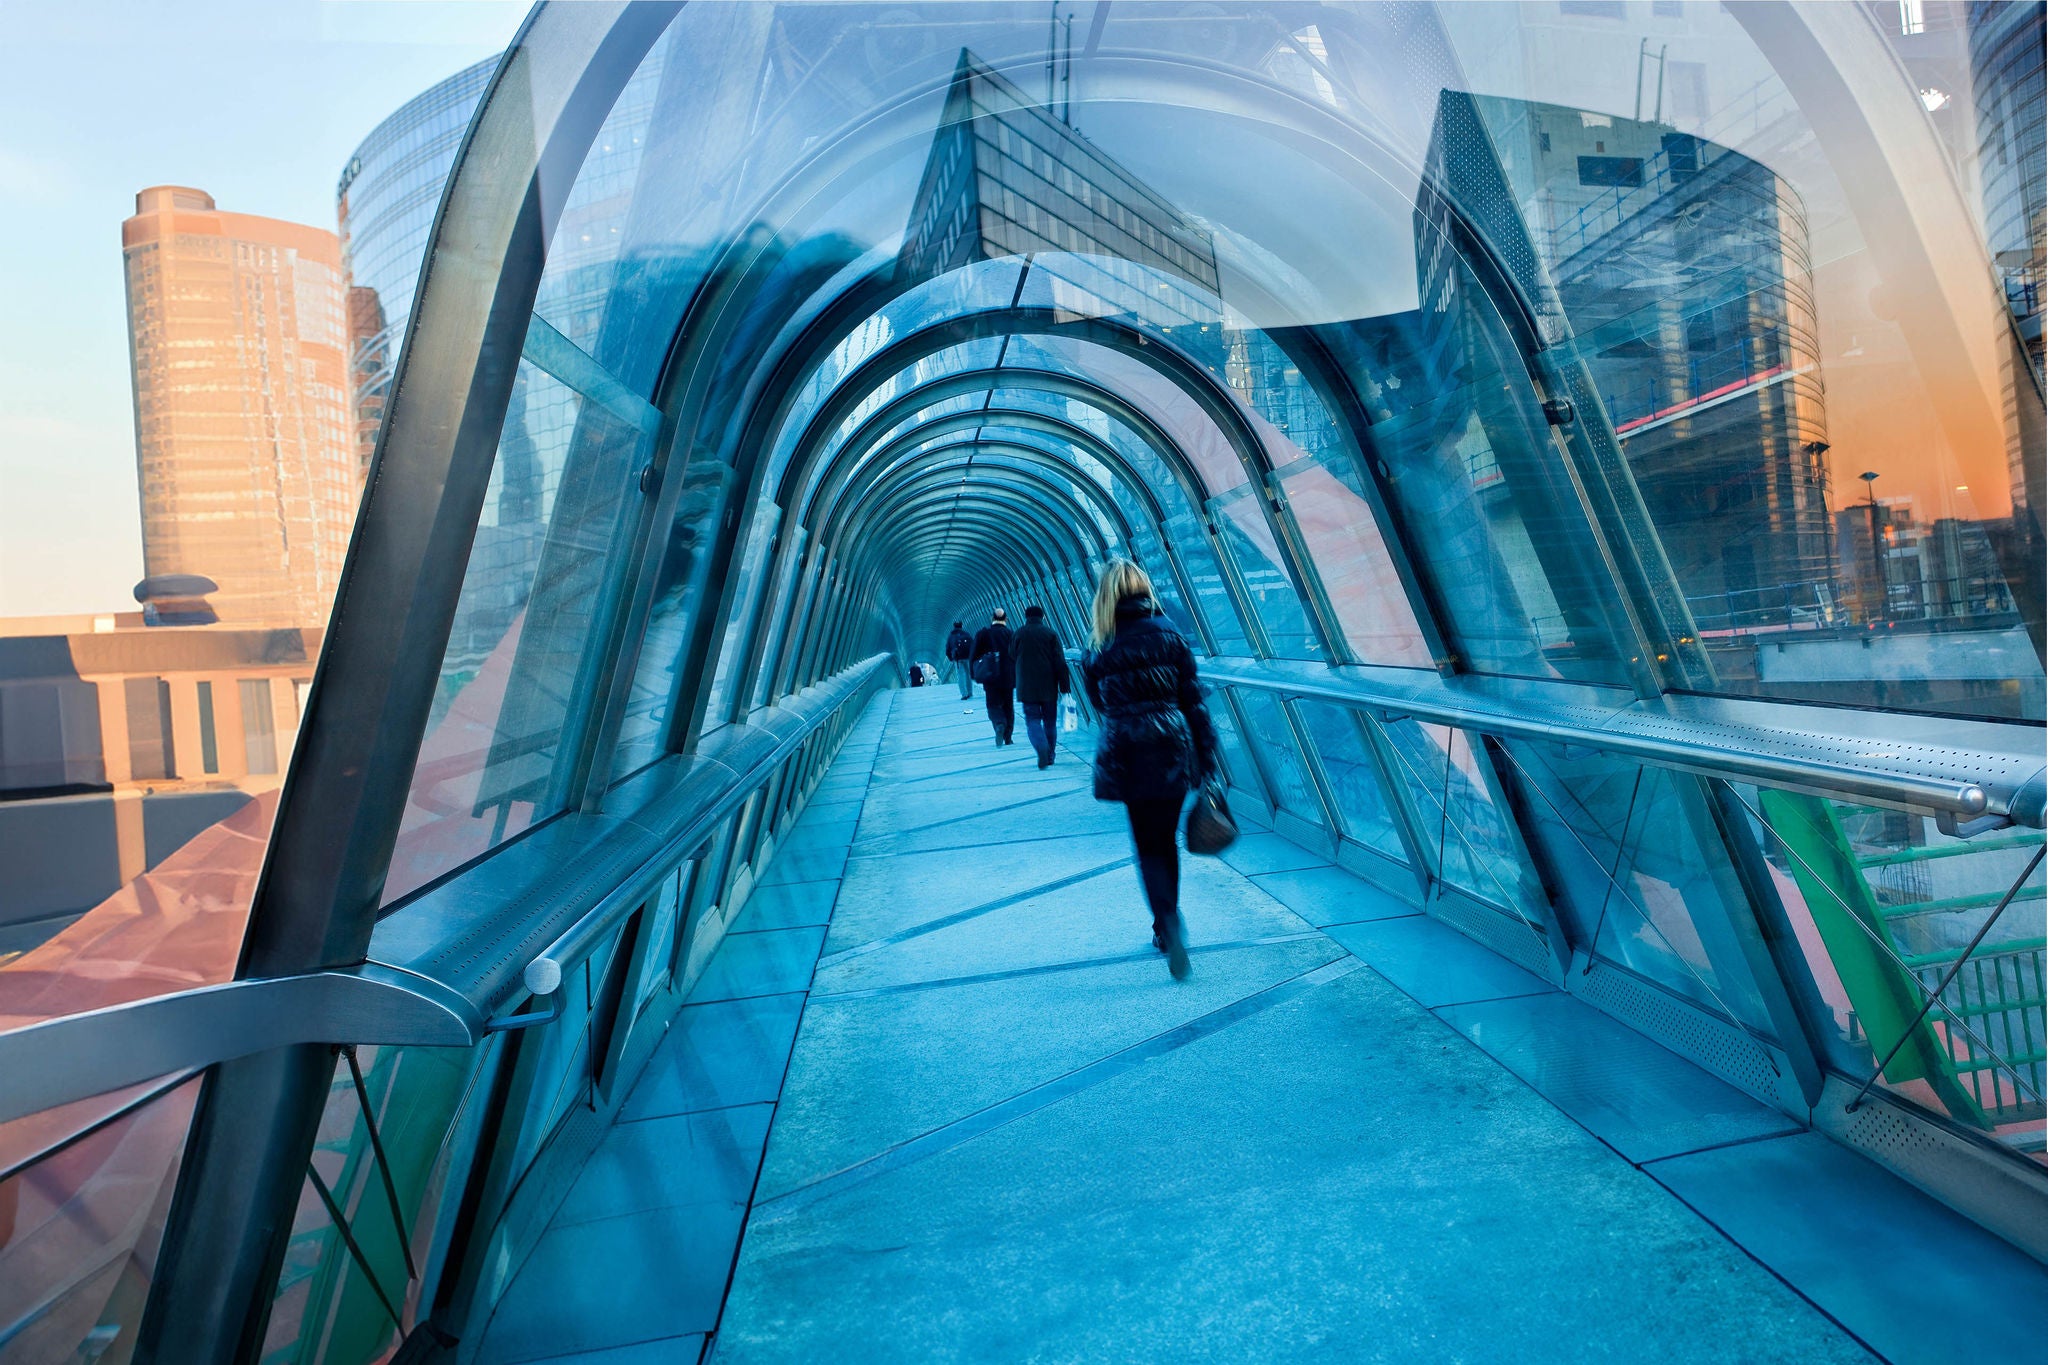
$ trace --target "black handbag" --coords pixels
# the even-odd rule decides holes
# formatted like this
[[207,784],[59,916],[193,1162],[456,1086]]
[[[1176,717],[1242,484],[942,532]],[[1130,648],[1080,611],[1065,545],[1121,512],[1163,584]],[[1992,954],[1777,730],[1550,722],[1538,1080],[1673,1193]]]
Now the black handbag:
[[1219,855],[1236,841],[1239,831],[1229,809],[1222,783],[1213,779],[1203,783],[1187,816],[1185,835],[1186,847],[1190,853],[1209,856]]
[[970,671],[972,680],[986,685],[994,682],[1000,677],[1001,667],[1001,656],[999,652],[991,651],[981,655],[973,661]]

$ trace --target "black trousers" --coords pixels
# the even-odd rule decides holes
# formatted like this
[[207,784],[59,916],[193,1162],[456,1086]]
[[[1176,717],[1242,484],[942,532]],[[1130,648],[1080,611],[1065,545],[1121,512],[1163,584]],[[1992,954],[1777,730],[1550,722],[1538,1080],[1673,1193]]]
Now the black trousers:
[[1014,725],[1014,689],[985,684],[984,689],[985,707],[998,742],[1007,743],[1011,742]]
[[1155,933],[1163,933],[1178,913],[1178,858],[1177,829],[1186,794],[1185,790],[1166,798],[1125,801],[1141,879],[1151,913]]

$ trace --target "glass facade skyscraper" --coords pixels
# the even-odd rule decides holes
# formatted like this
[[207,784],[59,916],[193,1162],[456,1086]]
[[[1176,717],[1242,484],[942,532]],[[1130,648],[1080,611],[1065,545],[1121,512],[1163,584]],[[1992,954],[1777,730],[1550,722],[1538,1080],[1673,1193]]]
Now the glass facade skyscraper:
[[140,595],[180,574],[212,579],[214,611],[229,623],[298,626],[323,622],[342,568],[360,482],[346,437],[345,339],[339,246],[334,234],[310,226],[219,210],[212,197],[199,189],[160,185],[137,194],[136,213],[121,226],[128,298],[145,573]]
[[349,381],[352,393],[356,458],[366,468],[374,446],[388,387],[397,363],[427,241],[446,180],[476,107],[499,61],[495,56],[463,69],[407,102],[377,126],[355,150],[337,186],[337,218],[348,279]]

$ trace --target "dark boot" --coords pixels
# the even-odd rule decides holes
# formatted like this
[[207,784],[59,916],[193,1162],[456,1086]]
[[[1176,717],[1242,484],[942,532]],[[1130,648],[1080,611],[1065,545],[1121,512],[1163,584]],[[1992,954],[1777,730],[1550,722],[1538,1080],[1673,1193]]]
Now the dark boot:
[[1155,939],[1163,937],[1170,973],[1175,980],[1185,980],[1190,973],[1191,967],[1186,946],[1186,934],[1184,921],[1177,912],[1171,922],[1155,935]]

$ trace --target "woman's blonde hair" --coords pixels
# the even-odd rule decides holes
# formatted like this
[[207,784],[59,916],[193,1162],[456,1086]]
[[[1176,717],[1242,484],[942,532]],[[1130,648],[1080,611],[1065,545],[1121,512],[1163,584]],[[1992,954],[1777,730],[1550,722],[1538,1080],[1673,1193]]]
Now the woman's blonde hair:
[[1092,644],[1099,649],[1116,631],[1116,608],[1120,602],[1129,598],[1153,596],[1153,585],[1148,575],[1134,563],[1123,559],[1113,559],[1103,568],[1092,608]]

